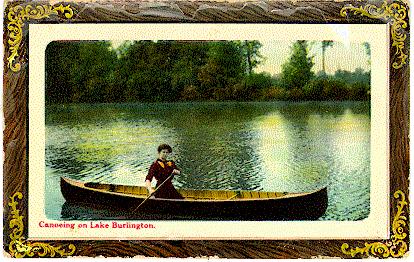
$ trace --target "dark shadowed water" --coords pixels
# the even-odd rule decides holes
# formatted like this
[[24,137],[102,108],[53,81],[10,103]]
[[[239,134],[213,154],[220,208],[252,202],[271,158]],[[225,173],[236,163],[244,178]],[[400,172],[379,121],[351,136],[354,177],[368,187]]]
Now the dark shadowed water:
[[[155,159],[157,146],[161,143],[169,143],[174,149],[172,157],[183,171],[182,175],[174,177],[174,184],[177,188],[198,189],[215,189],[302,192],[328,186],[329,201],[328,210],[321,220],[359,220],[367,217],[369,213],[370,159],[370,108],[367,102],[305,102],[301,103],[281,102],[199,102],[195,103],[111,104],[54,105],[46,107],[46,214],[49,219],[99,219],[112,217],[103,211],[78,210],[65,203],[60,191],[59,180],[62,175],[79,180],[132,185],[143,185],[148,168]],[[66,209],[62,218],[62,206]]]

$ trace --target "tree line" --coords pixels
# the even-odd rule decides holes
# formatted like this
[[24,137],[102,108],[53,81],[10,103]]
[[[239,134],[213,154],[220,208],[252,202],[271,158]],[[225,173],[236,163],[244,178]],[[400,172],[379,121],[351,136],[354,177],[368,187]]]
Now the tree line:
[[[325,71],[325,53],[327,48],[333,45],[332,41],[321,41],[323,67],[322,71],[316,74],[312,71],[314,65],[313,61],[313,57],[309,55],[308,41],[296,41],[292,47],[292,53],[289,59],[283,64],[280,76],[274,79],[273,85],[269,88],[264,90],[262,98],[266,99],[285,100],[295,101],[310,100],[316,101],[325,100],[370,100],[370,71],[366,72],[358,67],[353,73],[345,70],[338,70],[332,75],[327,75]],[[370,52],[369,45],[364,43],[368,57],[370,57]]]
[[370,80],[369,72],[358,70],[354,72],[338,71],[332,77],[325,74],[315,75],[312,70],[313,64],[306,41],[298,41],[293,44],[291,57],[284,63],[280,76],[272,76],[268,73],[255,73],[254,69],[265,59],[260,52],[262,45],[259,41],[127,41],[114,50],[109,41],[56,41],[49,44],[46,50],[46,103],[135,102],[214,101],[237,100],[241,101],[258,100],[369,100]]

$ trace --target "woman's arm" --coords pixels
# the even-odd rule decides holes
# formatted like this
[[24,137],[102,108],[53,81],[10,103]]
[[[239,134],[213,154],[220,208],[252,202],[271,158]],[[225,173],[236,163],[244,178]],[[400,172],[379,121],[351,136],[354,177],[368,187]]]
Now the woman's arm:
[[156,165],[154,162],[150,167],[148,174],[145,179],[145,185],[150,195],[151,194],[156,190],[151,186],[151,182],[154,177],[155,173]]
[[152,187],[151,182],[150,180],[146,180],[145,182],[147,190],[148,190],[149,194],[151,194],[156,190]]
[[181,172],[181,170],[176,166],[174,161],[171,161],[171,166],[173,169],[172,173],[175,175],[179,175]]

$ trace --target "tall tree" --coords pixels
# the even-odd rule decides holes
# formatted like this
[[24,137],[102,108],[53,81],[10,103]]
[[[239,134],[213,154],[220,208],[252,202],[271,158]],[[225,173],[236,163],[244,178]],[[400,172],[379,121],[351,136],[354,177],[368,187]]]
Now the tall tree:
[[171,91],[175,94],[180,96],[185,92],[189,91],[196,92],[196,89],[199,85],[198,74],[201,68],[207,61],[207,54],[209,46],[207,42],[186,42],[174,42],[174,53],[178,54],[176,59],[173,64],[171,75]]
[[56,41],[49,44],[46,50],[46,99],[47,103],[93,102],[101,102],[111,99],[106,96],[112,92],[109,87],[109,83],[111,78],[116,60],[116,55],[110,47],[110,43],[106,41]]
[[198,77],[199,79],[204,97],[209,96],[217,100],[221,100],[229,98],[230,94],[230,86],[234,85],[237,81],[241,79],[245,71],[243,60],[243,55],[237,43],[230,41],[221,41],[217,42],[211,42],[208,54],[207,63],[201,67]]
[[251,41],[246,40],[239,43],[242,50],[242,52],[245,58],[247,72],[249,75],[254,71],[252,70],[263,61],[263,57],[260,52],[260,47],[261,49],[262,45],[259,41],[255,40]]
[[326,75],[325,58],[325,54],[326,50],[328,47],[332,47],[333,45],[333,41],[329,40],[325,40],[321,42],[322,52],[322,70],[324,75]]
[[47,104],[60,103],[68,103],[72,102],[72,96],[76,85],[73,78],[75,69],[77,66],[77,62],[79,59],[79,54],[80,42],[54,41],[49,43],[46,49],[46,60],[45,64],[46,68],[46,94],[45,99]]
[[77,65],[73,72],[73,81],[75,82],[74,91],[72,98],[72,102],[104,102],[108,99],[105,97],[112,92],[108,89],[110,75],[114,68],[116,61],[116,54],[110,47],[111,45],[109,41],[88,41],[79,43],[79,60],[76,61]]
[[302,88],[315,74],[311,71],[314,64],[313,61],[313,57],[308,57],[308,46],[307,41],[301,40],[297,40],[293,45],[291,49],[292,51],[292,55],[286,63],[282,65],[282,72],[281,77],[282,85],[286,88]]
[[363,45],[365,48],[366,53],[368,57],[368,61],[367,61],[370,66],[371,62],[371,47],[369,43],[368,42],[364,42]]

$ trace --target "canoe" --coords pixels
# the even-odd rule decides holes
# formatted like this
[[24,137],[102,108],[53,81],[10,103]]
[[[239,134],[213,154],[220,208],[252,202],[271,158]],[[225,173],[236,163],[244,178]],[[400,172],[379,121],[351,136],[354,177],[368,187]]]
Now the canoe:
[[316,220],[325,213],[328,201],[327,191],[326,187],[311,192],[299,193],[275,192],[242,191],[235,190],[231,191],[217,190],[177,190],[185,199],[170,199],[152,198],[148,200],[136,210],[140,203],[147,198],[147,189],[142,186],[134,186],[98,183],[92,182],[83,182],[67,178],[61,176],[61,191],[66,201],[70,203],[85,204],[98,208],[105,208],[128,215],[129,219],[139,218],[142,213],[159,214],[167,214],[169,219],[173,218],[204,220]]

